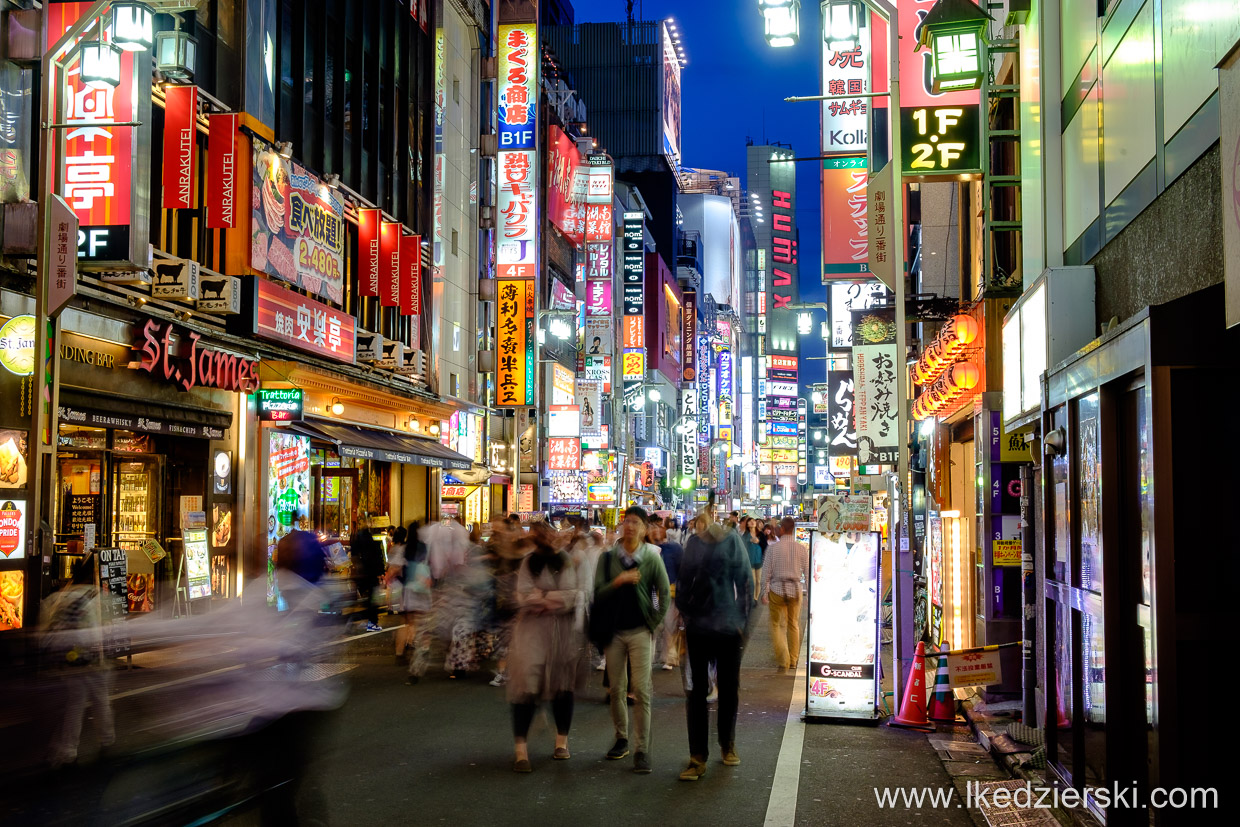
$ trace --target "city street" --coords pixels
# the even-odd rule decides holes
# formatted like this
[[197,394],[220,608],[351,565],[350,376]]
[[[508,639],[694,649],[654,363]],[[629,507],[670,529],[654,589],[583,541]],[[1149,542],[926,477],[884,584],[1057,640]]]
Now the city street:
[[[346,707],[334,715],[329,734],[314,757],[301,802],[325,802],[330,824],[399,824],[406,823],[583,825],[613,823],[673,823],[679,825],[845,824],[882,825],[916,819],[919,824],[971,825],[966,811],[902,811],[896,819],[876,807],[872,786],[951,784],[925,735],[886,727],[788,725],[789,704],[794,696],[794,677],[776,674],[763,611],[743,659],[737,743],[742,765],[725,768],[715,750],[703,780],[687,784],[676,779],[688,756],[680,672],[655,671],[651,776],[633,775],[631,760],[609,761],[603,757],[614,737],[599,673],[595,673],[587,695],[578,699],[570,742],[571,761],[552,761],[550,717],[536,719],[529,741],[534,773],[522,776],[511,772],[510,717],[503,690],[486,685],[491,673],[454,680],[439,672],[410,688],[389,653],[390,632],[374,634],[349,645],[351,692]],[[785,732],[805,733],[799,759],[777,776]],[[795,790],[795,821],[782,803]],[[803,691],[795,692],[798,707],[803,701]]]

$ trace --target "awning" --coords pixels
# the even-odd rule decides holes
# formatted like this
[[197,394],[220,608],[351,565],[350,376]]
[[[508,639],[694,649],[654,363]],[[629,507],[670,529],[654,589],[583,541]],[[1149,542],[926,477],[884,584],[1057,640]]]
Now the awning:
[[394,432],[357,426],[315,421],[287,423],[290,429],[311,437],[334,443],[341,456],[460,470],[469,469],[473,463],[469,458],[454,451],[434,440],[399,434]]
[[225,430],[232,426],[233,418],[232,412],[141,400],[77,388],[62,386],[59,395],[59,421],[63,424],[73,424],[93,427],[116,428],[138,432],[223,440]]

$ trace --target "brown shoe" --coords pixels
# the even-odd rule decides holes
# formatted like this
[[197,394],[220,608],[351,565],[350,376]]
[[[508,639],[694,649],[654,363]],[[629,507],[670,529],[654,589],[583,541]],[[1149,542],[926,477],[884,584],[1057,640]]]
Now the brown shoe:
[[553,755],[553,759],[558,760],[567,760],[571,758],[571,754],[567,747],[558,747],[554,749]]
[[705,775],[706,771],[706,761],[691,756],[687,768],[680,773],[679,778],[682,781],[696,781]]
[[515,759],[512,766],[513,771],[517,773],[528,773],[532,772],[532,765],[528,759]]
[[738,766],[741,762],[734,745],[731,745],[723,750],[722,763],[727,766]]

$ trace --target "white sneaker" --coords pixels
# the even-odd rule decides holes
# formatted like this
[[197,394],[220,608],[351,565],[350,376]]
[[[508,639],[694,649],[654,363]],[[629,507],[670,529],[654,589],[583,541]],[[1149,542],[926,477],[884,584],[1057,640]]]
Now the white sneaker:
[[497,673],[491,681],[489,685],[495,687],[503,687],[507,682],[507,677],[501,673]]
[[675,670],[678,666],[665,662],[662,666],[663,671],[670,671]]
[[599,672],[605,671],[605,661],[601,661],[596,667],[596,671],[601,671]]

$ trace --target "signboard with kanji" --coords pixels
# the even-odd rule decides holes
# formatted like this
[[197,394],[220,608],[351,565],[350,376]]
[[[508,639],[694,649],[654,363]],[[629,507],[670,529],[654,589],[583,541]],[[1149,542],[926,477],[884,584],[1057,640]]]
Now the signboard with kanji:
[[319,356],[338,361],[353,363],[355,359],[355,322],[352,316],[278,285],[266,278],[253,278],[255,294],[253,331],[258,337],[281,342]]
[[535,359],[533,351],[534,337],[533,333],[535,286],[532,280],[520,279],[500,279],[498,287],[496,338],[496,404],[500,406],[522,406],[534,404],[535,383],[534,378]]

